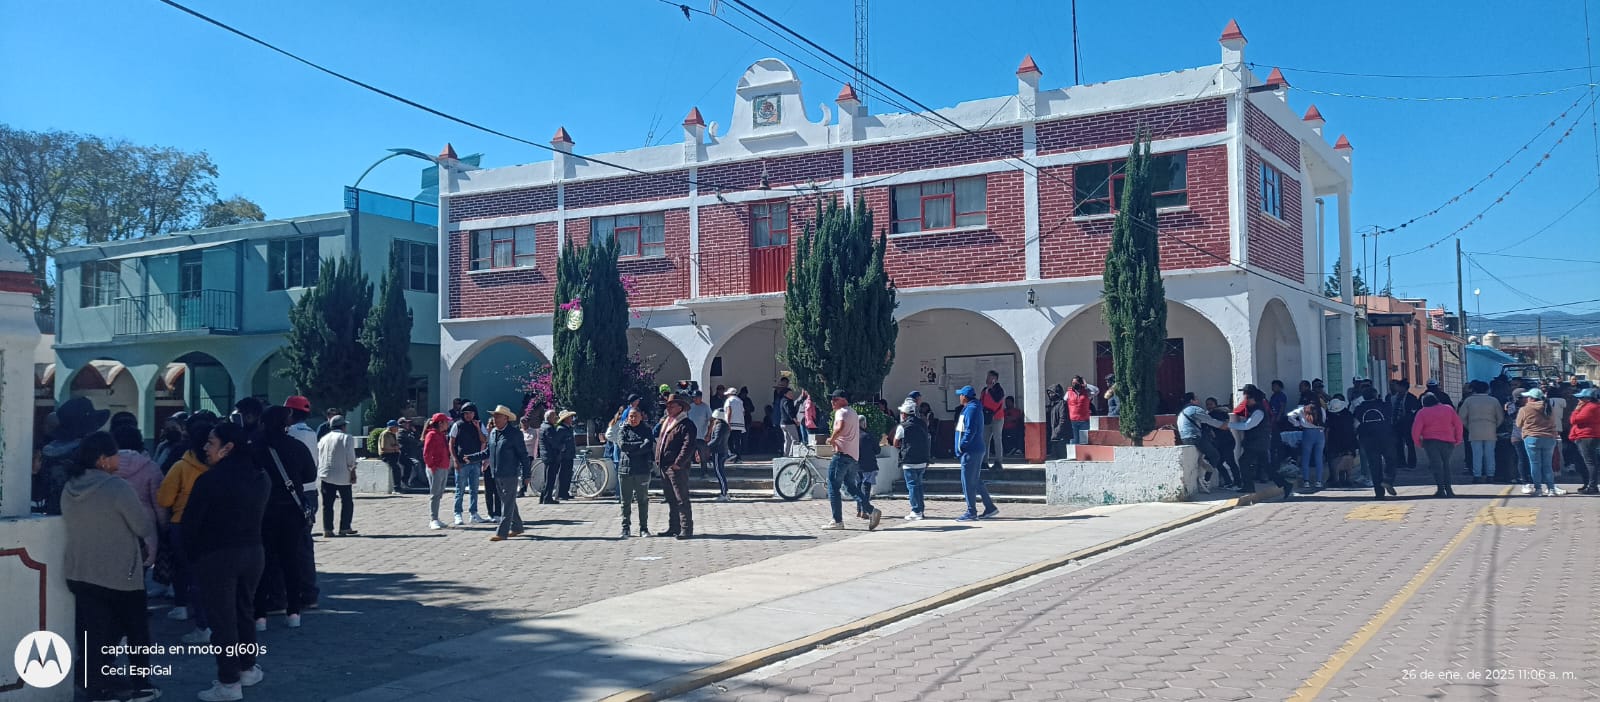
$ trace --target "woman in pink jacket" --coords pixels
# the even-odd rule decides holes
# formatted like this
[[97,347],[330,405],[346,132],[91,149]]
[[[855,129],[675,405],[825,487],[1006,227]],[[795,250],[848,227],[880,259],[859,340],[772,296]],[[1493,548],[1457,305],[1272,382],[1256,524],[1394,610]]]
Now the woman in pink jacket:
[[1454,497],[1450,481],[1448,462],[1456,447],[1463,441],[1463,426],[1457,413],[1450,406],[1439,403],[1437,396],[1428,393],[1422,397],[1422,408],[1414,417],[1412,428],[1412,441],[1423,448],[1431,463],[1437,487],[1434,497]]
[[[129,426],[121,426],[113,429],[113,437],[118,444],[118,469],[115,475],[131,485],[145,511],[155,524],[164,524],[167,517],[166,510],[160,507],[156,496],[163,477],[158,465],[144,452],[144,438],[137,428]],[[154,563],[159,551],[159,539],[154,535],[144,540],[149,563]],[[155,592],[161,589],[146,571],[146,592]]]

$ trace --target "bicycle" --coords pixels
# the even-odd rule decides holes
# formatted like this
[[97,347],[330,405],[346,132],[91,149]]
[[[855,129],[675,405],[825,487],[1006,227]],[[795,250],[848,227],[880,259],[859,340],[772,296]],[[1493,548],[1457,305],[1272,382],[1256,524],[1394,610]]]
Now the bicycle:
[[584,499],[593,499],[599,497],[606,489],[610,483],[611,475],[610,470],[605,463],[595,459],[592,454],[593,448],[586,447],[580,452],[583,460],[581,464],[575,466],[571,486],[574,496]]
[[786,501],[796,501],[802,496],[810,492],[814,483],[825,482],[826,478],[815,466],[811,460],[819,457],[811,444],[808,442],[800,444],[804,451],[804,455],[799,457],[791,457],[778,467],[774,480],[775,490],[779,497]]

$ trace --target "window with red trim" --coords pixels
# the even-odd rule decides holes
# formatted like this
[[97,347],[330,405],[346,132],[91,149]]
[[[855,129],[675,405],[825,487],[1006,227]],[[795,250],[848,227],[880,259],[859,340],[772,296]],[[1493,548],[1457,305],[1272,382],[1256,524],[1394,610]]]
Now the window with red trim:
[[786,246],[790,243],[790,225],[788,207],[785,202],[770,202],[751,205],[751,248]]
[[[1081,216],[1113,213],[1120,209],[1126,159],[1078,165],[1074,169],[1075,215]],[[1157,209],[1187,206],[1187,152],[1153,155],[1151,167],[1153,198]]]
[[987,225],[986,175],[949,180],[934,181],[891,188],[891,232],[905,233]]
[[535,267],[536,240],[534,225],[488,229],[473,232],[473,253],[470,270]]
[[591,243],[597,243],[613,237],[618,244],[620,258],[632,258],[662,257],[666,256],[664,229],[664,213],[653,213],[591,218]]

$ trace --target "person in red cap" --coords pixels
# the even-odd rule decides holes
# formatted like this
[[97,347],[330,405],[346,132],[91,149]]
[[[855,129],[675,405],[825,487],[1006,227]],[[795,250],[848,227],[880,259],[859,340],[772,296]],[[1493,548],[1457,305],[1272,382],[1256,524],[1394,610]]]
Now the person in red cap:
[[451,464],[449,441],[446,430],[451,421],[449,416],[443,413],[436,413],[428,421],[423,442],[423,462],[426,468],[430,493],[430,528],[435,530],[445,528],[444,524],[439,518],[439,507],[449,475]]

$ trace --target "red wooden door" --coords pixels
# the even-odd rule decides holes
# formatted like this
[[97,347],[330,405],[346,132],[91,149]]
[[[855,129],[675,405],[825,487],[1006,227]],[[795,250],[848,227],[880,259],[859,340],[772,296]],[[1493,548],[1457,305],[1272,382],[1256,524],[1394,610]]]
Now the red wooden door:
[[[1185,391],[1186,379],[1184,369],[1184,344],[1181,338],[1166,340],[1166,347],[1157,370],[1157,383],[1159,402],[1157,409],[1158,414],[1174,414],[1182,405],[1182,396]],[[1105,377],[1113,373],[1113,358],[1110,343],[1106,341],[1095,342],[1095,378],[1090,381],[1100,386],[1103,394]]]
[[787,277],[792,261],[792,257],[788,205],[783,202],[754,203],[750,210],[751,227],[749,277],[751,294],[755,294],[786,291]]

